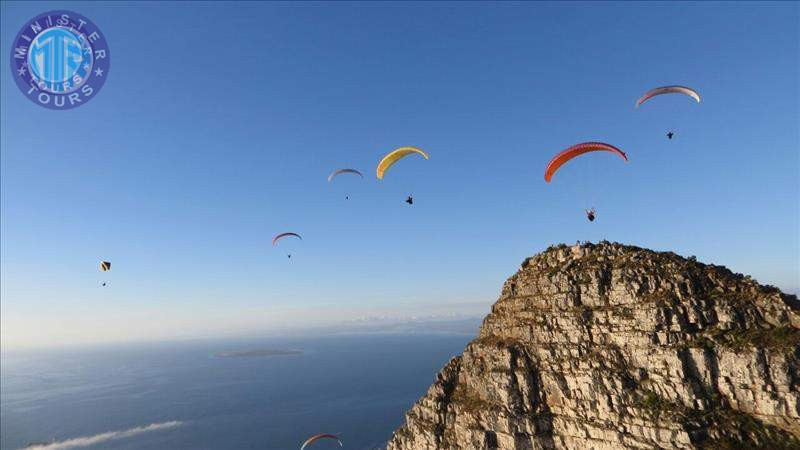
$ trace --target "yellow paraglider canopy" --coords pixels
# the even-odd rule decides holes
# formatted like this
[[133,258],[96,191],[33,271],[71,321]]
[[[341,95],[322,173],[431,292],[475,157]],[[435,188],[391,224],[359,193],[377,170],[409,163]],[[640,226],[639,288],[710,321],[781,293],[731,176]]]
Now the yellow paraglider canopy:
[[414,147],[400,147],[387,154],[379,163],[377,167],[377,178],[382,179],[386,170],[402,158],[413,153],[417,153],[423,156],[426,160],[429,159],[429,155],[421,149]]

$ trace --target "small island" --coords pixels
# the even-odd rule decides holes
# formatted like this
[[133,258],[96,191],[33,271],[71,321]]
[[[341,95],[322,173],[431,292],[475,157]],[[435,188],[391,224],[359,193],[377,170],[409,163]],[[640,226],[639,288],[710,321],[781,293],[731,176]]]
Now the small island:
[[260,350],[234,351],[230,352],[221,352],[214,355],[215,357],[222,358],[243,358],[256,357],[279,356],[303,354],[302,350],[267,349],[262,349]]

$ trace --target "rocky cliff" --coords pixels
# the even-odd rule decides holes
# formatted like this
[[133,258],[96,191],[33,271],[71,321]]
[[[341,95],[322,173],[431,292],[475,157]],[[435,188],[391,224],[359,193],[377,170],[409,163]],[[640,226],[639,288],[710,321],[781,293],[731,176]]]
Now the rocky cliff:
[[481,449],[758,448],[800,448],[800,301],[721,266],[701,264],[694,259],[604,241],[598,245],[557,246],[524,261],[519,271],[504,283],[501,296],[485,319],[476,339],[442,369],[427,393],[406,414],[406,423],[393,434],[388,450],[449,449]]

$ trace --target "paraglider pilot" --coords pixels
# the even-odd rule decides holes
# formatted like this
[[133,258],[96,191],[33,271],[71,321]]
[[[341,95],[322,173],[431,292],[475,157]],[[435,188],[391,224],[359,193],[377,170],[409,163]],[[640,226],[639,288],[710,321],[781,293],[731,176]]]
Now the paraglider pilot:
[[408,196],[407,200],[405,202],[409,204],[409,205],[413,205],[413,200],[412,196]]
[[667,133],[667,138],[671,140],[673,138],[674,134],[674,133],[670,131],[670,132]]
[[589,209],[591,210],[586,210],[587,219],[591,222],[593,222],[595,219],[595,214],[596,212],[594,208]]

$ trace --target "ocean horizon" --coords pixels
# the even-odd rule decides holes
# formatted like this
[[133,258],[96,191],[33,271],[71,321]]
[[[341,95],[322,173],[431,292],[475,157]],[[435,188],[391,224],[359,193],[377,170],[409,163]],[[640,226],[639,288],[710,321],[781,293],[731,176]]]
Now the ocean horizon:
[[[406,330],[388,332],[353,332],[242,339],[210,339],[10,351],[2,353],[1,449],[39,448],[52,450],[74,448],[111,449],[181,449],[216,448],[239,449],[297,449],[306,438],[317,433],[335,433],[341,437],[347,449],[382,449],[394,430],[402,424],[404,414],[426,390],[441,367],[461,351],[475,333],[457,331],[423,332]],[[320,449],[339,447],[333,441],[314,444]]]

